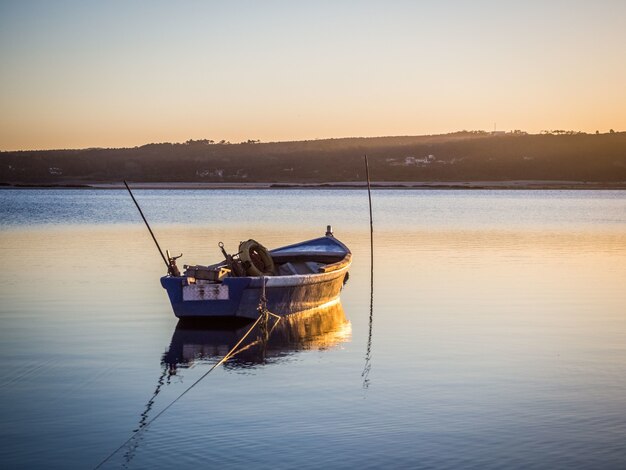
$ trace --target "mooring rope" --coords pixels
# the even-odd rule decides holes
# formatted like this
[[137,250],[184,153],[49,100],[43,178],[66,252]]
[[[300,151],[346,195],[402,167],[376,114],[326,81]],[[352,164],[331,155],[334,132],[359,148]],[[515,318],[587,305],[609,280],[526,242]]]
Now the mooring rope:
[[[228,353],[170,403],[150,420],[146,422],[143,426],[134,431],[128,439],[110,454],[93,469],[96,470],[100,468],[129,443],[141,432],[145,430],[157,419],[215,369],[237,354],[249,348],[252,344],[247,346],[238,352],[237,349],[260,322],[263,321],[266,323],[270,315],[280,320],[279,316],[269,311],[266,306],[267,300],[265,294],[265,278],[262,277],[263,287],[258,310],[260,315],[242,337]],[[264,339],[267,339],[276,325],[269,332]],[[258,342],[256,340],[253,344]]]

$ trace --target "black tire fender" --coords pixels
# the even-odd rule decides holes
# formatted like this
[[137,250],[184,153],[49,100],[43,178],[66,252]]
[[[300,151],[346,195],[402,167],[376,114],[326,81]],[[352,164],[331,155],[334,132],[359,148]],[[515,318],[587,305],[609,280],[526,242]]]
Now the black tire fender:
[[251,239],[240,243],[239,248],[239,257],[240,259],[246,267],[246,271],[249,276],[269,276],[274,274],[275,270],[275,266],[271,256],[266,248],[255,240]]

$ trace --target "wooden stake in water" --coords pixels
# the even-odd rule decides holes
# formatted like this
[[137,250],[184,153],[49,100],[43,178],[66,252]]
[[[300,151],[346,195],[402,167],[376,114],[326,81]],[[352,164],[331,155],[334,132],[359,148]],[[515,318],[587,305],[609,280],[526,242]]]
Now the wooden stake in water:
[[363,383],[363,388],[367,389],[369,386],[369,373],[371,369],[372,336],[373,320],[373,279],[374,271],[373,264],[374,260],[373,255],[373,219],[372,212],[371,189],[368,161],[366,154],[364,157],[365,162],[367,183],[369,205],[370,225],[370,301],[369,322],[369,326],[367,346],[364,369],[362,373]]
[[373,224],[372,209],[371,192],[371,188],[369,172],[369,168],[367,155],[364,155],[367,183],[368,194],[369,204],[370,226],[371,261],[372,271],[373,269]]

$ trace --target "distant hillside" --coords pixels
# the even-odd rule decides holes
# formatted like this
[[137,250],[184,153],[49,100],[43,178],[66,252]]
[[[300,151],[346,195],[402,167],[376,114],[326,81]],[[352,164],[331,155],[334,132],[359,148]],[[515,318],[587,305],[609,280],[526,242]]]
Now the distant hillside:
[[290,142],[262,143],[251,141],[239,144],[217,143],[207,140],[173,144],[150,144],[134,148],[0,152],[0,184],[73,184],[118,182],[124,179],[140,182],[240,182],[313,183],[363,180],[363,155],[368,154],[373,179],[377,181],[477,181],[536,180],[611,182],[626,182],[626,132],[599,134],[550,134],[530,135],[523,133],[491,134],[483,132],[460,132],[446,135],[403,137],[353,138]]

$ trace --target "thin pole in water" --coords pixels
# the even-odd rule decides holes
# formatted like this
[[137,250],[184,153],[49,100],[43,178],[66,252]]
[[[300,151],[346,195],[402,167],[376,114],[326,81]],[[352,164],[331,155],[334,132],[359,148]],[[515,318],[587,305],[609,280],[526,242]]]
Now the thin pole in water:
[[371,260],[372,270],[373,268],[373,224],[372,207],[371,192],[368,160],[367,155],[364,155],[367,183],[368,194],[369,204],[370,226],[370,230]]
[[372,338],[373,322],[373,280],[374,270],[373,265],[374,261],[373,252],[373,218],[372,213],[371,190],[368,161],[367,156],[364,155],[367,183],[369,204],[370,224],[370,299],[369,322],[369,326],[367,346],[364,369],[362,373],[363,381],[363,386],[366,390],[369,386],[369,373],[371,369]]
[[156,245],[159,252],[165,264],[168,269],[168,272],[170,272],[170,265],[167,260],[160,247],[157,240],[150,227],[143,213],[132,192],[125,179],[123,182],[139,212],[152,237],[153,240]]

